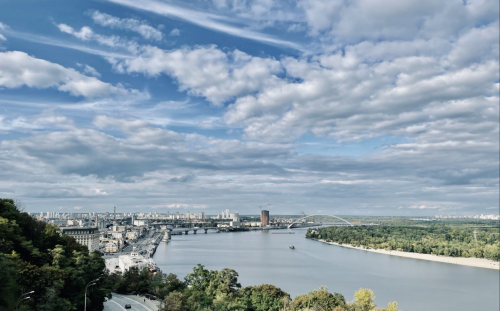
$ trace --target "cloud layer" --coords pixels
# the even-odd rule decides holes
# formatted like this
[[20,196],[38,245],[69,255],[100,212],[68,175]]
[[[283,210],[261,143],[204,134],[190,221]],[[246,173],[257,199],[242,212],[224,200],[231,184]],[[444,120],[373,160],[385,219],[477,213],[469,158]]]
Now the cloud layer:
[[[296,2],[265,0],[180,2],[109,0],[104,7],[89,8],[80,21],[56,20],[59,38],[72,43],[52,44],[53,49],[69,48],[75,51],[73,65],[43,59],[44,51],[31,54],[13,48],[9,35],[17,35],[0,22],[0,43],[10,50],[0,53],[0,88],[9,96],[0,99],[0,133],[5,139],[0,140],[0,196],[15,196],[30,203],[50,202],[84,211],[118,205],[126,209],[205,209],[209,214],[224,208],[254,214],[258,205],[272,202],[275,214],[326,211],[337,214],[398,215],[421,215],[441,213],[480,214],[498,210],[499,162],[499,5],[497,1],[351,1],[303,0]],[[60,97],[26,98],[22,91],[48,93],[47,89],[72,98],[62,103]],[[199,37],[200,28],[214,37]]]

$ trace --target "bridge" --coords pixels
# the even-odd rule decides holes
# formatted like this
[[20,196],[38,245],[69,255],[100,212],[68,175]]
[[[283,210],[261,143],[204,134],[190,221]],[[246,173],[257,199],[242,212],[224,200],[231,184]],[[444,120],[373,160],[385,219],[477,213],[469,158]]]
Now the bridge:
[[288,227],[288,229],[289,229],[293,228],[295,224],[302,223],[302,219],[303,220],[307,218],[318,216],[328,217],[332,217],[340,220],[350,226],[354,226],[353,224],[347,221],[346,220],[334,215],[317,214],[315,215],[309,215],[301,218],[291,223]]
[[170,232],[178,233],[176,232],[184,232],[186,235],[190,232],[188,231],[193,231],[194,234],[197,234],[197,231],[200,230],[204,230],[204,233],[207,233],[208,230],[217,230],[217,228],[215,227],[195,227],[191,228],[168,228],[166,229]]

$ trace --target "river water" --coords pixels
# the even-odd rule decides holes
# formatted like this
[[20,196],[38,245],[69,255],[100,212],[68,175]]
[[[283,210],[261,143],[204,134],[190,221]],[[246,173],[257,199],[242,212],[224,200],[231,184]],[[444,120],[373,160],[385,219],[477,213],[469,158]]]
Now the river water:
[[[239,281],[243,286],[256,285],[267,283],[277,286],[287,292],[293,297],[324,285],[332,292],[340,292],[349,301],[354,300],[354,292],[360,288],[371,288],[376,296],[375,303],[380,307],[385,307],[389,301],[397,301],[401,311],[471,311],[499,311],[499,294],[500,272],[496,270],[470,267],[380,254],[330,245],[304,238],[306,229],[293,229],[294,234],[275,234],[287,232],[283,230],[225,233],[192,234],[172,237],[172,241],[168,244],[161,242],[153,259],[164,273],[176,273],[181,280],[196,264],[201,263],[209,270],[219,270],[223,268],[230,268],[239,272]],[[289,248],[290,243],[296,246],[295,251]]]

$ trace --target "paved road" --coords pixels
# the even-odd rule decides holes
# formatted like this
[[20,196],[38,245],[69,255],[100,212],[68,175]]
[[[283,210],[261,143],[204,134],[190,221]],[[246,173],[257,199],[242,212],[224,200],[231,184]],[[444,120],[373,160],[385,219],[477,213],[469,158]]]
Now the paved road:
[[[121,295],[115,294],[113,292],[113,295],[111,299],[104,303],[104,311],[125,311],[123,310],[132,311],[151,311],[151,309],[136,301]],[[133,307],[130,309],[126,309],[124,308],[125,304],[129,304]]]

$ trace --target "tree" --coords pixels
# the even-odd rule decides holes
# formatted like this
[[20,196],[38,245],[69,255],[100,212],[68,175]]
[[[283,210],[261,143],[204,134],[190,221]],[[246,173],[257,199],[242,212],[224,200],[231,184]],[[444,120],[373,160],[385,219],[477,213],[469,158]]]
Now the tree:
[[62,286],[61,282],[53,286],[46,289],[45,294],[42,298],[37,305],[37,310],[42,311],[51,311],[55,310],[62,311],[70,311],[72,308],[71,302],[66,299],[62,299],[60,296],[60,293]]
[[290,295],[279,288],[268,284],[252,287],[247,287],[242,291],[242,295],[246,296],[251,305],[252,310],[259,311],[278,311],[284,307],[284,302],[290,300]]
[[[40,310],[78,310],[83,308],[84,301],[83,297],[86,284],[102,275],[106,276],[105,264],[104,260],[99,252],[88,254],[88,248],[77,243],[73,238],[60,234],[57,227],[35,219],[26,213],[21,213],[12,200],[8,199],[0,199],[0,277],[2,281],[0,287],[0,311],[4,308],[12,310],[17,302],[17,298],[24,292],[35,290],[24,303],[23,307]],[[104,298],[110,294],[105,281],[99,281],[88,294],[89,301],[88,310],[102,310]]]
[[365,289],[361,288],[359,290],[355,292],[355,298],[356,306],[362,311],[369,311],[375,308],[377,306],[373,303],[375,298],[373,291],[369,289]]
[[193,269],[193,273],[188,274],[185,278],[187,285],[191,286],[192,289],[205,292],[207,296],[214,297],[219,294],[233,296],[241,286],[241,284],[237,282],[238,273],[232,269],[225,268],[220,271],[212,270],[210,271],[205,269],[203,265],[199,264]]
[[164,310],[165,311],[183,311],[183,293],[181,292],[176,291],[169,293],[165,298],[165,302],[166,306]]
[[305,295],[300,295],[295,298],[291,303],[292,309],[297,310],[308,308],[312,308],[318,310],[331,310],[337,307],[345,307],[345,299],[342,295],[337,293],[331,294],[326,287],[322,286],[318,290],[314,290]]
[[397,309],[397,305],[398,305],[396,301],[392,302],[389,302],[387,306],[386,311],[398,311]]

